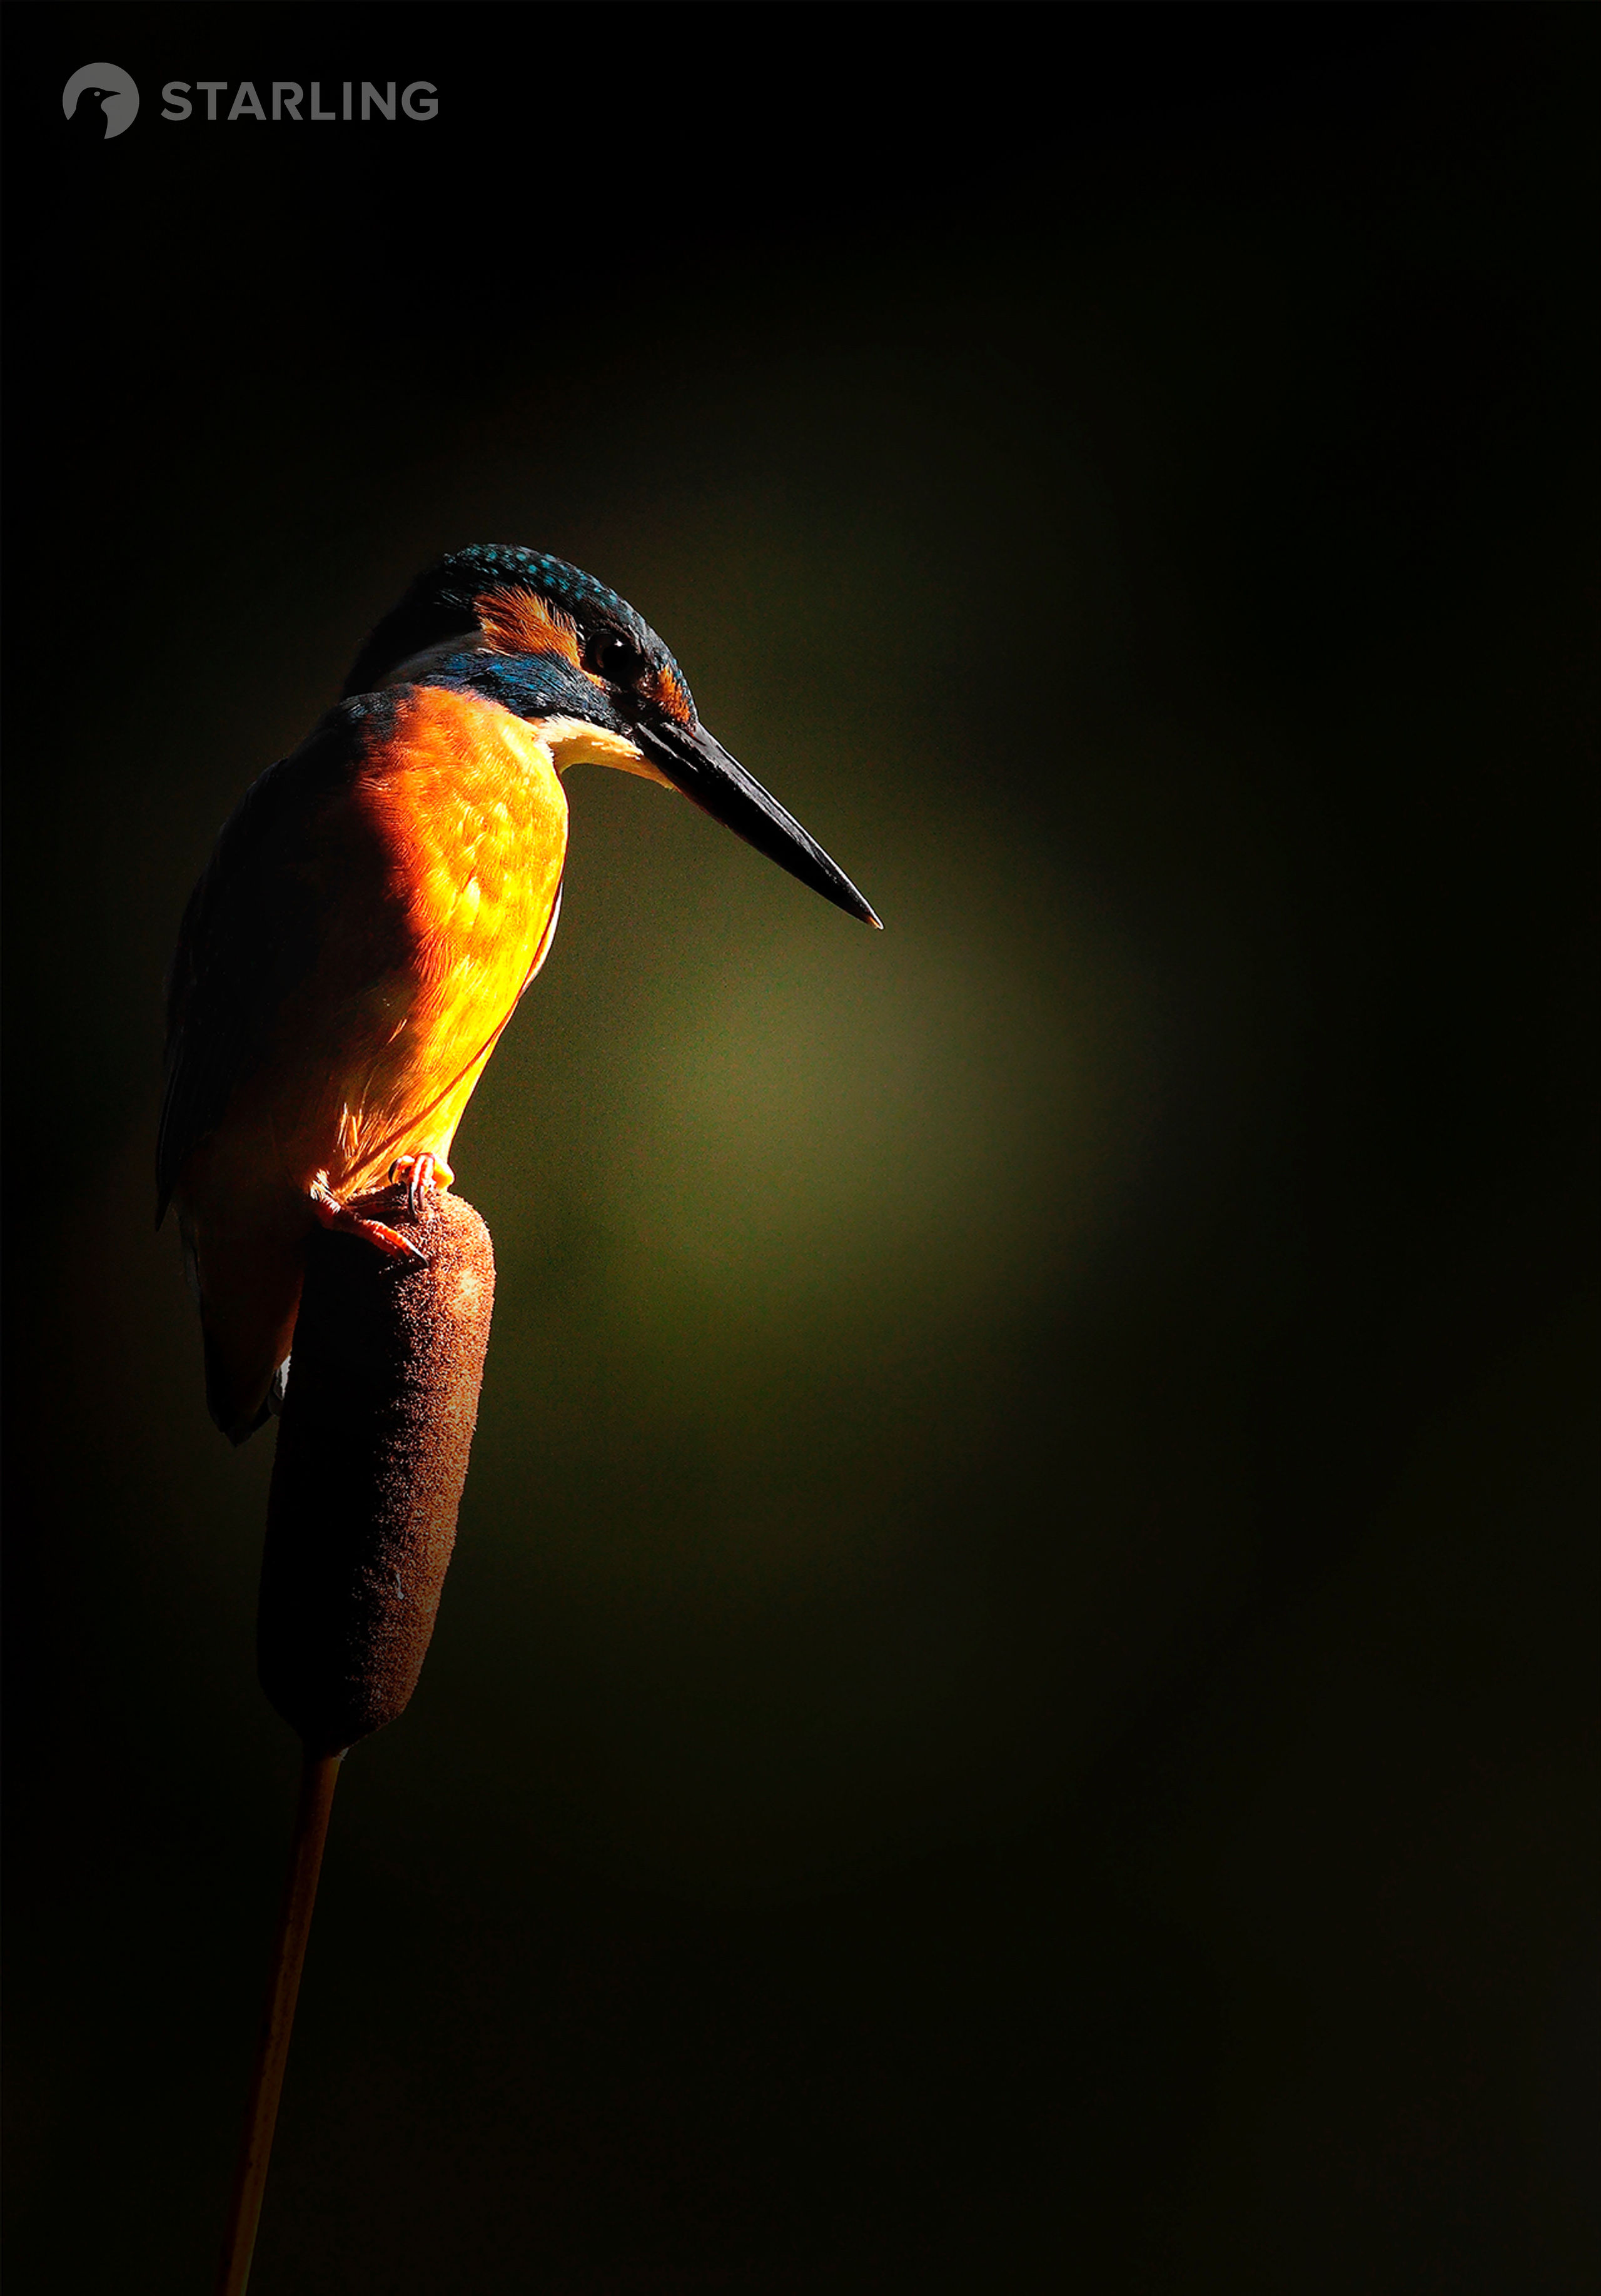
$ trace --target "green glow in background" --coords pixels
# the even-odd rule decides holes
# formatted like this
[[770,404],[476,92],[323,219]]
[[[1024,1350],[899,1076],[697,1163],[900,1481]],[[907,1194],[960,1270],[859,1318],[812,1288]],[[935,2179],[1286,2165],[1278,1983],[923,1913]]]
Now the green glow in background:
[[[253,2287],[286,2291],[666,2292],[1577,2290],[1593,2269],[1581,2149],[1590,1908],[1586,1226],[1584,457],[1590,452],[1589,29],[1579,10],[1301,11],[1092,12],[149,8],[13,15],[13,584],[11,772],[12,2265],[19,2289],[201,2287],[220,2223],[297,1751],[254,1686],[251,1621],[271,1436],[232,1456],[209,1426],[175,1237],[149,1232],[162,975],[185,893],[237,794],[325,708],[365,632],[432,554],[465,539],[529,541],[595,570],[663,631],[711,727],[859,882],[887,931],[856,928],[664,791],[579,768],[561,932],[464,1121],[453,1161],[497,1240],[499,1301],[458,1553],[418,1699],[344,1775]],[[435,140],[322,148],[160,128],[163,78],[435,78]],[[146,108],[128,136],[86,156],[61,139],[53,90],[91,53],[134,70]],[[855,51],[894,21],[931,63],[923,102]],[[743,93],[686,130],[681,111],[719,56]],[[1078,43],[1060,79],[1032,52],[1051,17]]]

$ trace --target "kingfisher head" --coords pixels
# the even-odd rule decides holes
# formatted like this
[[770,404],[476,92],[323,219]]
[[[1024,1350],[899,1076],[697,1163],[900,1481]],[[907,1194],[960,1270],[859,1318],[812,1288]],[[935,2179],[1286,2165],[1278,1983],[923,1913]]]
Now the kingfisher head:
[[480,544],[452,553],[423,574],[364,644],[345,686],[347,697],[399,684],[440,685],[473,691],[540,726],[560,767],[590,758],[669,785],[848,914],[877,926],[874,912],[816,841],[701,725],[688,686],[666,644],[627,601],[585,572],[554,557],[521,546]]

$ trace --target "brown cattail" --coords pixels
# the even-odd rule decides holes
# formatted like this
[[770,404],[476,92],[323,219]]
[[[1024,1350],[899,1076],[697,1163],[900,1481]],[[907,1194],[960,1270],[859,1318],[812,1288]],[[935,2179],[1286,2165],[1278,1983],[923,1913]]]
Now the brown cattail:
[[360,1206],[418,1240],[429,1263],[387,1259],[362,1237],[320,1232],[311,1243],[271,1482],[259,1614],[259,1672],[267,1697],[314,1753],[337,1751],[398,1718],[414,1693],[433,1629],[468,1464],[493,1302],[494,1267],[490,1234],[476,1210],[452,1194],[429,1195],[423,1224],[407,1226],[401,1188]]

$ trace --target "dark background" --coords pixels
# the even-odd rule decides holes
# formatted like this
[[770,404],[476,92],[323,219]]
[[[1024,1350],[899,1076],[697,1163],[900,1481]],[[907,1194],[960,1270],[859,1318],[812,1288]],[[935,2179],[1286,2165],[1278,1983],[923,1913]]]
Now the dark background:
[[[340,1792],[253,2288],[273,2292],[1293,2291],[1580,2291],[1596,2273],[1589,1175],[1595,11],[1580,7],[11,8],[9,992],[10,2272],[21,2290],[203,2290],[218,2236],[292,1796],[296,1747],[254,1686],[251,1611],[271,1434],[233,1456],[208,1423],[175,1237],[150,1232],[162,976],[185,894],[239,791],[326,705],[363,634],[431,554],[470,538],[531,542],[596,570],[664,630],[711,726],[835,852],[887,922],[868,936],[657,790],[579,774],[562,933],[459,1136],[459,1182],[497,1234],[501,1298],[462,1538],[427,1677],[405,1720],[352,1755]],[[431,125],[162,124],[165,79],[433,79]],[[102,57],[134,71],[144,108],[121,139],[86,144],[60,117],[65,78]]]

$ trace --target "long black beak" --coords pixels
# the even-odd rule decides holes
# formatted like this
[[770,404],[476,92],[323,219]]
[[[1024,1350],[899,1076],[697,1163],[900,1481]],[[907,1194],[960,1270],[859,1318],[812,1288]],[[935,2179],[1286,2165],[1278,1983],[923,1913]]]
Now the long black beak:
[[789,814],[704,728],[689,729],[662,718],[632,726],[632,737],[649,759],[693,802],[802,882],[851,915],[880,930],[882,923],[869,905],[823,849]]

